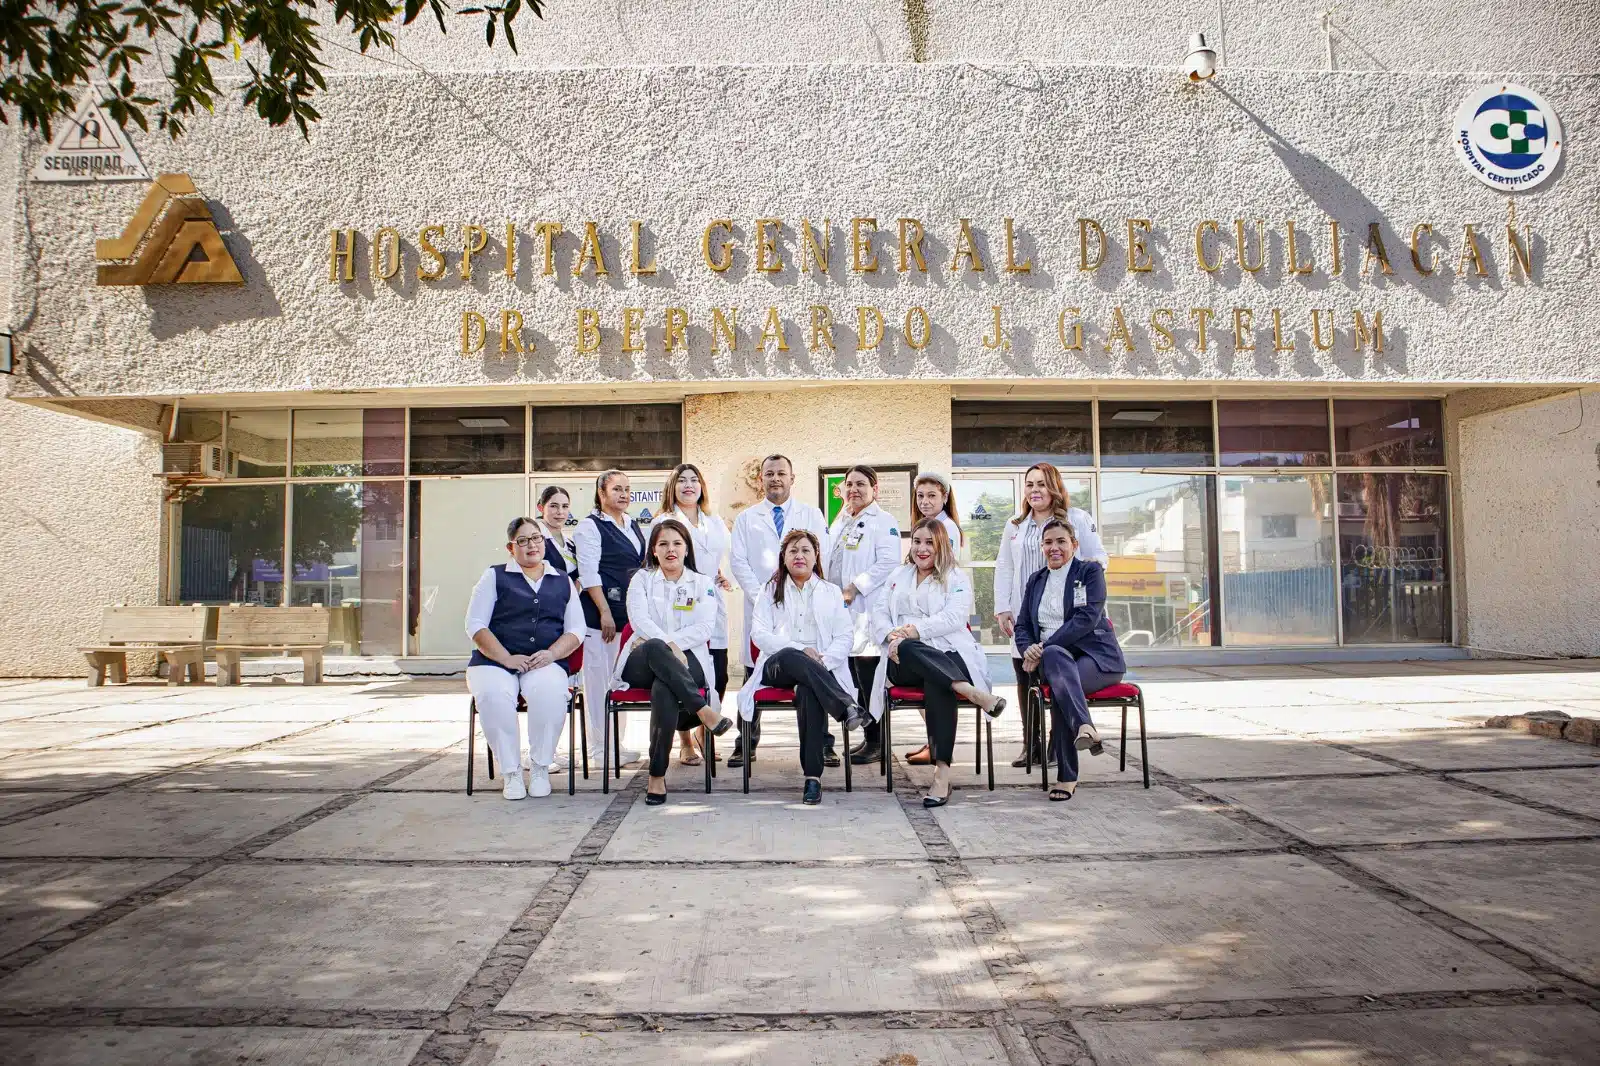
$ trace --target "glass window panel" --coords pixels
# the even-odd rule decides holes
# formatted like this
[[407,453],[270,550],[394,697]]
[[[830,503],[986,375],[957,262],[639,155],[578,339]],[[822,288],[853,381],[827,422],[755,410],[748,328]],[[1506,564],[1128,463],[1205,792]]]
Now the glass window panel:
[[972,629],[979,643],[988,647],[1003,648],[1008,645],[1009,639],[999,627],[994,617],[994,567],[976,566],[967,570],[973,582],[974,604],[974,616],[972,620]]
[[987,479],[958,477],[952,480],[952,488],[966,544],[962,554],[964,559],[974,562],[992,562],[996,560],[1003,524],[1016,513],[1015,478],[1009,477]]
[[[668,470],[656,471],[626,471],[630,484],[630,502],[627,513],[647,526],[660,512]],[[596,485],[594,477],[542,477],[531,480],[531,498],[534,507],[546,487],[557,484],[567,491],[571,502],[568,530],[575,528],[580,521],[595,510],[594,503]],[[714,501],[717,513],[728,514],[721,501]]]
[[1338,461],[1340,465],[1361,466],[1431,466],[1444,464],[1441,402],[1436,400],[1360,400],[1334,400],[1334,415]]
[[1340,554],[1343,569],[1341,593],[1345,643],[1448,642],[1450,638],[1450,596],[1446,504],[1447,480],[1443,475],[1400,473],[1338,474],[1338,503]]
[[1223,477],[1219,509],[1220,546],[1223,590],[1223,637],[1229,645],[1331,644],[1337,641],[1335,544],[1331,474],[1277,477]]
[[1100,408],[1101,464],[1107,467],[1186,466],[1208,466],[1212,464],[1213,447],[1211,403],[1207,402],[1163,402],[1101,401]]
[[415,474],[461,475],[523,472],[526,411],[521,405],[496,407],[411,408],[411,472]]
[[1109,556],[1107,610],[1123,647],[1203,646],[1212,644],[1210,568],[1212,524],[1208,515],[1207,476],[1130,473],[1103,473],[1100,485],[1099,531]]
[[347,477],[390,476],[404,473],[404,410],[399,408],[338,410],[302,409],[293,412],[293,474],[297,477]]
[[284,514],[285,487],[281,485],[254,486],[211,486],[198,489],[178,507],[178,601],[182,603],[232,603],[278,605],[282,603]]
[[630,470],[670,469],[682,461],[682,407],[677,404],[614,405],[539,407],[532,408],[533,466],[540,471],[599,471],[611,468]]
[[1026,466],[1043,461],[1066,467],[1084,467],[1093,465],[1091,407],[1087,402],[954,401],[952,405],[953,459],[954,466]]
[[1222,466],[1330,466],[1328,412],[1327,400],[1245,400],[1241,401],[1218,401],[1218,431]]
[[188,443],[220,443],[222,439],[223,420],[226,414],[221,411],[194,411],[180,410],[177,420],[175,442]]
[[242,478],[283,477],[286,472],[288,413],[285,409],[262,411],[237,411],[228,413],[226,446],[230,456],[231,476]]
[[348,654],[401,654],[401,610],[403,567],[403,482],[346,482],[293,485],[290,605],[330,607],[331,611],[330,645],[342,648]]
[[472,649],[463,626],[472,588],[487,566],[506,561],[505,528],[512,518],[527,514],[528,480],[521,478],[474,478],[470,479],[411,481],[409,488],[412,578],[407,612],[412,654],[466,657]]

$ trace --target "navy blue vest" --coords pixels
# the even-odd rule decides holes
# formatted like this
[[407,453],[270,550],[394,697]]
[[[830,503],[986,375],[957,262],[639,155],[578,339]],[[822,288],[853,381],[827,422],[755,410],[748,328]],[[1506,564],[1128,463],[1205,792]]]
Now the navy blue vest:
[[[613,619],[619,632],[627,621],[627,590],[633,576],[643,565],[643,552],[607,517],[597,512],[589,515],[586,520],[594,522],[601,538],[601,555],[598,567],[601,586]],[[592,629],[598,629],[600,625],[598,608],[588,593],[583,593],[581,601],[587,626]],[[645,543],[644,535],[637,521],[630,519],[631,530],[639,539],[640,544]]]
[[569,567],[568,561],[560,549],[546,533],[545,537],[544,560],[546,567],[556,572],[575,579],[575,567]]
[[[565,633],[565,612],[570,596],[574,594],[572,582],[548,566],[536,594],[520,569],[513,564],[493,566],[496,582],[496,599],[487,628],[510,654],[529,655],[549,648]],[[475,648],[469,666],[499,665]]]

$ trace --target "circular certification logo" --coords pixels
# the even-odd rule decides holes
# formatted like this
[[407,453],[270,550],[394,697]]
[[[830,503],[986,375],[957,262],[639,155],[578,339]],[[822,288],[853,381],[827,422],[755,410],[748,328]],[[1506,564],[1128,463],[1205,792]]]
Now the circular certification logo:
[[1487,185],[1501,190],[1514,191],[1536,187],[1553,173],[1561,153],[1561,125],[1552,107],[1536,92],[1514,84],[1485,85],[1469,94],[1457,110],[1452,133],[1457,154],[1472,173]]

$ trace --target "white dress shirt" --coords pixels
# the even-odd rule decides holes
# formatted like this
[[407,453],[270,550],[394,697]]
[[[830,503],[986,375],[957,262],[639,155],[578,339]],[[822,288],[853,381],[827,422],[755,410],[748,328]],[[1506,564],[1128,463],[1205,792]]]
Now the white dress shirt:
[[1039,640],[1042,643],[1062,625],[1065,617],[1065,604],[1066,582],[1070,566],[1064,564],[1060,568],[1048,572],[1038,612]]
[[[498,598],[496,570],[516,568],[515,562],[488,567],[473,589],[466,615],[466,631],[470,640],[477,632],[488,628]],[[563,632],[581,638],[585,635],[586,627],[578,592],[570,589],[563,619]],[[526,568],[519,571],[536,595],[540,594],[543,581],[553,578],[563,580],[557,572],[541,563],[537,568],[537,580]]]
[[[721,517],[701,509],[698,522],[691,522],[680,509],[660,515],[657,520],[669,518],[679,521],[689,529],[693,546],[697,571],[715,580],[728,553],[730,535],[728,527]],[[720,589],[716,589],[716,599],[718,607],[717,626],[709,645],[712,649],[725,649],[728,645],[728,635],[726,605]]]
[[[595,524],[586,516],[572,534],[571,539],[576,557],[579,583],[584,590],[602,585],[599,568],[602,552],[601,533]],[[598,515],[602,521],[609,521],[643,552],[644,546],[642,538],[634,533],[631,517],[621,523],[597,510],[591,515]]]
[[554,551],[561,555],[567,564],[568,573],[575,576],[577,572],[577,564],[572,537],[567,535],[562,529],[563,539],[558,540],[548,523],[539,518],[537,522],[545,539],[546,551]]

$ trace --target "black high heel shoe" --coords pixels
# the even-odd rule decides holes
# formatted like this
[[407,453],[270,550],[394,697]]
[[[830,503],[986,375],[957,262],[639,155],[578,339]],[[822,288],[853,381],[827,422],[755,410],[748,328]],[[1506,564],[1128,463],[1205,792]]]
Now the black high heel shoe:
[[735,723],[733,718],[724,716],[710,732],[712,736],[721,737],[734,727]]
[[1006,699],[1002,697],[996,700],[995,704],[985,713],[992,719],[997,719],[1003,712],[1007,705]]
[[656,794],[646,792],[645,805],[656,806],[665,804],[667,797],[666,793]]

